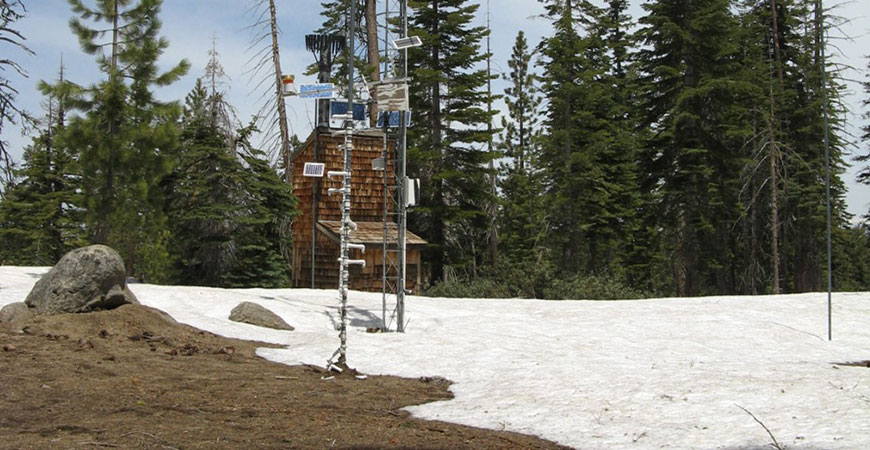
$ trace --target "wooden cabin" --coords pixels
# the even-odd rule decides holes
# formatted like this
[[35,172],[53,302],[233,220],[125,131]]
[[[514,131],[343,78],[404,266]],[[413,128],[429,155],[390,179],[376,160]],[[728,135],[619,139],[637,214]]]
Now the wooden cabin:
[[[299,200],[299,214],[293,222],[293,280],[296,287],[331,289],[339,287],[341,195],[328,195],[328,188],[341,188],[341,179],[303,177],[303,167],[306,162],[326,163],[324,173],[344,170],[343,153],[339,148],[344,142],[344,134],[337,130],[320,127],[313,132],[305,143],[291,157],[293,172],[292,184],[294,194]],[[385,195],[384,182],[391,193],[395,185],[394,169],[391,158],[387,158],[386,170],[374,170],[372,160],[382,157],[385,144],[391,157],[394,153],[395,140],[385,139],[384,131],[376,130],[357,131],[353,138],[351,192],[351,218],[359,228],[350,234],[350,242],[365,245],[366,251],[350,250],[350,258],[366,260],[365,267],[351,266],[349,284],[351,289],[375,292],[381,292],[383,288],[384,264],[384,203],[393,203]],[[426,243],[422,238],[408,231],[406,235],[406,289],[417,293],[422,284],[421,252]],[[387,223],[388,261],[395,260],[395,240],[397,225],[389,213]],[[395,272],[388,270],[387,277],[396,277]]]

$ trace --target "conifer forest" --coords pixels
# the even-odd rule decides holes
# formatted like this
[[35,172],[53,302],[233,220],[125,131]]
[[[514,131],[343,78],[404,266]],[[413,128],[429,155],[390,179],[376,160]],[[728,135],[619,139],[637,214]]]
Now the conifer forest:
[[[633,18],[630,0],[537,0],[550,33],[539,40],[516,28],[511,52],[494,68],[486,0],[408,0],[408,33],[423,43],[407,51],[411,122],[407,134],[407,171],[421,183],[419,203],[408,212],[408,228],[428,242],[422,254],[428,296],[620,299],[651,297],[795,293],[827,290],[829,196],[833,287],[837,291],[870,290],[870,211],[858,218],[846,211],[847,166],[858,166],[857,182],[870,186],[870,63],[861,58],[863,112],[844,101],[847,83],[841,66],[826,58],[832,51],[827,33],[844,19],[820,0],[644,0]],[[185,52],[164,36],[162,0],[68,0],[57,5],[70,11],[68,39],[81,49],[98,76],[79,80],[58,56],[53,78],[23,78],[42,94],[40,111],[23,108],[21,80],[32,58],[56,58],[35,53],[20,25],[31,18],[29,1],[0,0],[0,47],[4,55],[0,61],[0,264],[26,266],[52,266],[66,251],[92,243],[108,244],[123,256],[129,275],[151,283],[231,287],[291,287],[291,226],[299,208],[290,183],[289,155],[303,144],[310,130],[288,129],[288,110],[281,92],[280,52],[304,51],[303,42],[280,41],[280,17],[300,1],[255,0],[240,3],[238,12],[253,68],[247,84],[257,89],[258,113],[245,118],[227,94],[228,80],[220,55],[221,35],[209,44],[208,58],[174,57]],[[345,83],[348,63],[357,68],[359,83],[380,77],[385,43],[378,38],[377,0],[311,0],[322,21],[304,32],[344,34],[350,2],[357,1],[356,53],[340,52],[329,74],[337,85]],[[165,99],[156,92],[189,81],[184,98]],[[845,127],[849,113],[863,120],[858,135]],[[26,128],[26,143],[18,149],[9,136]],[[317,74],[316,63],[295,73]],[[396,36],[402,25],[393,20],[388,26]],[[207,60],[201,68],[188,61]]]

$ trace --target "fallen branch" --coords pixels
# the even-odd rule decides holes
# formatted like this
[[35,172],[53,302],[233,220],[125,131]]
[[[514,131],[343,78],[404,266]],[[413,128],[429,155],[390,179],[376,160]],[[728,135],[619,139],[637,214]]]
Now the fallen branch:
[[777,450],[785,450],[785,447],[779,444],[775,437],[768,427],[761,421],[751,412],[745,408],[739,405],[734,404],[739,408],[745,412],[753,418],[758,424],[762,426],[764,430],[768,433],[773,442],[771,446]]
[[112,447],[115,448],[119,447],[119,445],[109,443],[101,442],[95,442],[87,441],[85,442],[79,442],[79,445],[86,446]]

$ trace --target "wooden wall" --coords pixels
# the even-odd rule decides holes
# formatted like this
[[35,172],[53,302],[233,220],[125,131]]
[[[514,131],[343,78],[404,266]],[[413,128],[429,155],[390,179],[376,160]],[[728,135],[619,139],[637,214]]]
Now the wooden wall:
[[[322,128],[314,131],[304,145],[293,157],[293,191],[299,200],[298,207],[300,212],[293,224],[293,277],[295,286],[330,289],[338,287],[339,278],[339,243],[320,230],[316,233],[315,263],[315,277],[313,287],[311,281],[311,248],[313,228],[312,214],[317,214],[317,221],[341,221],[341,195],[328,195],[328,188],[341,188],[341,179],[302,177],[304,162],[325,162],[325,171],[340,171],[344,169],[343,153],[339,148],[344,142],[344,136],[340,131]],[[351,200],[351,217],[356,222],[383,222],[384,193],[383,188],[383,171],[372,170],[372,160],[382,156],[384,141],[384,132],[373,130],[355,133],[351,158],[352,173]],[[352,267],[350,274],[351,289],[380,292],[382,288],[383,265],[382,244],[366,244],[367,252],[351,251],[351,258],[367,260],[366,268]],[[421,244],[407,251],[407,289],[419,290],[421,279],[420,263]],[[387,175],[393,175],[392,158],[387,158]],[[388,140],[390,157],[394,152],[395,140]],[[394,186],[394,176],[387,176],[389,185]],[[316,132],[317,154],[315,158],[315,136]]]

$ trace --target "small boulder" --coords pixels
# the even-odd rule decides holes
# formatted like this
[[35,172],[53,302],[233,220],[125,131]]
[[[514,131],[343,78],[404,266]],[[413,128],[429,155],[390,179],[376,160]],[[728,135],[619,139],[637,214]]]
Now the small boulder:
[[0,323],[13,323],[25,321],[33,316],[34,312],[23,302],[17,302],[15,303],[7,304],[0,309]]
[[122,259],[116,251],[104,245],[94,245],[69,251],[47,274],[37,281],[24,303],[29,307],[35,309],[36,313],[48,315],[67,313],[75,313],[113,309],[125,304],[138,303],[126,286],[126,273]]
[[231,311],[229,319],[233,321],[269,328],[280,330],[294,330],[294,328],[288,324],[281,318],[273,312],[258,304],[249,302],[242,302]]

